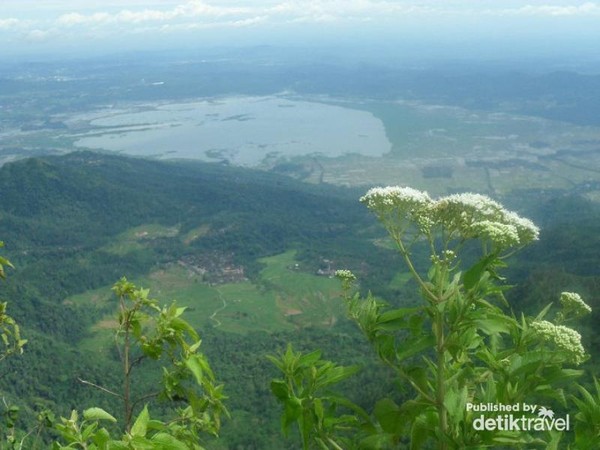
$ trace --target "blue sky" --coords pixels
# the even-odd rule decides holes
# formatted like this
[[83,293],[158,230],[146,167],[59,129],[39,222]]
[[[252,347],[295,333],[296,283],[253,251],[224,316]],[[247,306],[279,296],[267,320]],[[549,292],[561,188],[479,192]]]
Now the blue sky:
[[111,0],[98,1],[67,0],[0,0],[0,47],[7,53],[27,53],[63,51],[78,52],[124,50],[146,50],[193,46],[273,44],[318,45],[322,42],[368,43],[391,42],[428,46],[433,45],[459,53],[471,49],[479,51],[491,45],[507,54],[514,52],[595,52],[596,42],[600,42],[600,2],[547,0],[535,1],[489,0],[467,1],[449,0],[435,1],[369,0]]

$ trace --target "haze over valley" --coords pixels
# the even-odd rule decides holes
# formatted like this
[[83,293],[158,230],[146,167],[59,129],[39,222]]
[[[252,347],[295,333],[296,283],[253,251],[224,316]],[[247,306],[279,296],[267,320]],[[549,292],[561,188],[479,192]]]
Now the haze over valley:
[[[195,159],[279,171],[306,181],[345,185],[408,184],[438,192],[465,189],[505,194],[517,183],[522,188],[572,188],[586,191],[590,197],[597,196],[597,148],[600,136],[595,93],[600,81],[595,75],[551,71],[539,73],[524,70],[519,64],[496,70],[493,64],[467,62],[447,68],[440,64],[416,68],[381,63],[357,64],[345,61],[325,63],[285,53],[278,47],[251,48],[236,60],[225,49],[209,60],[187,54],[174,57],[167,54],[140,55],[131,63],[79,59],[32,64],[20,62],[5,68],[0,153],[4,162],[32,155],[61,154],[82,148],[163,159]],[[572,102],[581,102],[581,108],[575,108]]]

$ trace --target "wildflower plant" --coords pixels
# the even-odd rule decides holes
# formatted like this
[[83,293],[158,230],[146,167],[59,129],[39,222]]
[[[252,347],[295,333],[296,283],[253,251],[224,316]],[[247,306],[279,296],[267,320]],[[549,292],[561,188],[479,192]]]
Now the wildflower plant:
[[[357,430],[355,445],[359,448],[397,448],[407,443],[410,449],[430,448],[453,449],[505,446],[528,448],[537,445],[557,447],[561,435],[500,430],[480,432],[471,427],[474,413],[466,409],[466,403],[492,403],[513,404],[543,400],[544,404],[566,403],[563,387],[582,373],[575,368],[587,358],[579,333],[563,324],[590,312],[589,308],[576,293],[563,293],[560,301],[562,308],[552,323],[546,319],[550,305],[535,318],[517,317],[510,313],[503,294],[507,287],[499,273],[508,257],[539,238],[539,229],[532,221],[504,208],[500,203],[486,196],[472,193],[456,194],[434,199],[425,193],[405,186],[371,188],[360,200],[382,223],[419,288],[422,300],[417,306],[394,308],[368,294],[365,298],[355,291],[356,276],[347,270],[338,271],[348,312],[370,342],[382,362],[389,366],[412,394],[408,400],[397,404],[399,398],[383,398],[375,406],[371,418]],[[428,248],[430,265],[427,269],[416,263],[413,253],[417,244]],[[480,249],[473,261],[472,249]]]

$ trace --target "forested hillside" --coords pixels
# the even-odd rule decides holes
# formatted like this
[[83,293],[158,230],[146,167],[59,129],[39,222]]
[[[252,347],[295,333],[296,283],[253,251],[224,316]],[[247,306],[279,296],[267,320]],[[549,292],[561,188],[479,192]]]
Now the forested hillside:
[[[280,352],[289,341],[298,349],[322,348],[325,356],[344,364],[359,364],[364,368],[344,387],[355,402],[367,408],[393,385],[393,374],[380,365],[353,325],[345,319],[338,283],[330,278],[335,269],[350,268],[359,276],[363,294],[369,290],[397,306],[413,303],[417,293],[389,240],[357,199],[365,190],[303,184],[278,175],[215,164],[180,162],[163,162],[84,152],[63,156],[30,159],[4,165],[0,170],[0,237],[6,244],[3,253],[14,264],[0,290],[27,341],[24,354],[1,362],[0,395],[22,407],[20,426],[27,428],[36,410],[48,407],[62,414],[95,405],[110,409],[112,399],[78,381],[81,377],[105,385],[116,384],[115,358],[104,328],[116,311],[117,301],[108,288],[124,275],[152,288],[161,301],[181,300],[188,309],[190,322],[197,328],[218,378],[224,382],[232,417],[224,426],[222,443],[213,442],[214,448],[295,448],[294,439],[281,443],[277,405],[269,392],[269,381],[276,373],[264,355]],[[540,241],[510,261],[509,280],[516,285],[507,295],[515,310],[537,311],[565,290],[579,291],[593,308],[600,305],[597,288],[600,278],[594,263],[600,249],[600,209],[593,202],[566,192],[515,191],[502,201],[535,220],[542,228]],[[584,338],[598,355],[598,343],[590,331]],[[596,314],[584,325],[591,330]]]
[[[117,300],[108,295],[106,301],[80,302],[70,300],[73,296],[108,287],[124,275],[135,279],[165,268],[195,270],[195,282],[205,285],[263,286],[251,292],[258,299],[270,290],[259,273],[267,265],[259,259],[295,250],[297,271],[312,274],[328,266],[323,260],[392,278],[391,252],[370,245],[372,221],[355,201],[357,192],[333,188],[304,185],[280,176],[217,165],[190,163],[165,163],[88,153],[77,153],[65,156],[26,160],[3,166],[0,173],[2,239],[6,242],[5,254],[15,265],[2,289],[2,298],[9,300],[11,313],[22,325],[29,342],[24,356],[3,362],[2,390],[8,397],[32,408],[42,406],[65,412],[89,400],[105,406],[109,400],[76,380],[85,374],[111,383],[111,358],[86,357],[86,350],[78,344],[95,339],[89,330],[104,317],[114,313]],[[268,364],[261,356],[277,349],[300,329],[308,327],[300,339],[311,340],[328,329],[315,332],[309,331],[316,319],[279,326],[269,322],[267,314],[258,330],[292,332],[279,337],[263,332],[253,336],[250,344],[236,336],[211,330],[216,323],[205,317],[195,324],[207,342],[207,352],[219,355],[216,366],[222,368],[234,406],[268,393]],[[244,363],[264,374],[264,383],[250,373],[244,374],[232,353],[243,355]],[[237,268],[243,274],[227,278],[228,268]],[[259,403],[247,406],[251,412],[263,409]],[[247,396],[245,380],[251,384],[252,395]],[[314,276],[312,280],[327,280],[327,276]],[[240,330],[254,333],[249,326]]]

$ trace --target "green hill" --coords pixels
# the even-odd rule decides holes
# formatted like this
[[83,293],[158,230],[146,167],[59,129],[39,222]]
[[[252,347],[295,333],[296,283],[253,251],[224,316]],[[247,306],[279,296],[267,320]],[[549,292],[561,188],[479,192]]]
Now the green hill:
[[[363,359],[357,333],[346,325],[339,298],[339,284],[329,276],[336,267],[351,267],[363,274],[378,274],[371,279],[393,278],[393,252],[371,244],[381,232],[356,200],[358,192],[325,186],[306,185],[281,176],[219,165],[190,162],[160,162],[83,152],[63,156],[23,160],[0,168],[0,228],[6,245],[5,254],[16,266],[0,289],[29,341],[24,356],[3,362],[2,394],[29,407],[48,406],[63,413],[74,407],[97,404],[110,408],[110,400],[76,380],[84,376],[109,385],[117,383],[109,331],[117,307],[109,287],[123,275],[148,288],[164,303],[176,299],[188,308],[187,316],[207,342],[205,351],[215,359],[215,366],[230,389],[230,408],[240,411],[230,428],[252,417],[271,400],[267,390],[271,368],[262,355],[278,351],[289,340],[310,348],[316,339],[338,354],[333,343],[341,338],[358,341],[348,346],[347,359]],[[266,416],[265,436],[255,448],[262,448],[269,436],[277,436],[276,406],[272,404]],[[242,347],[238,336],[247,336]]]

